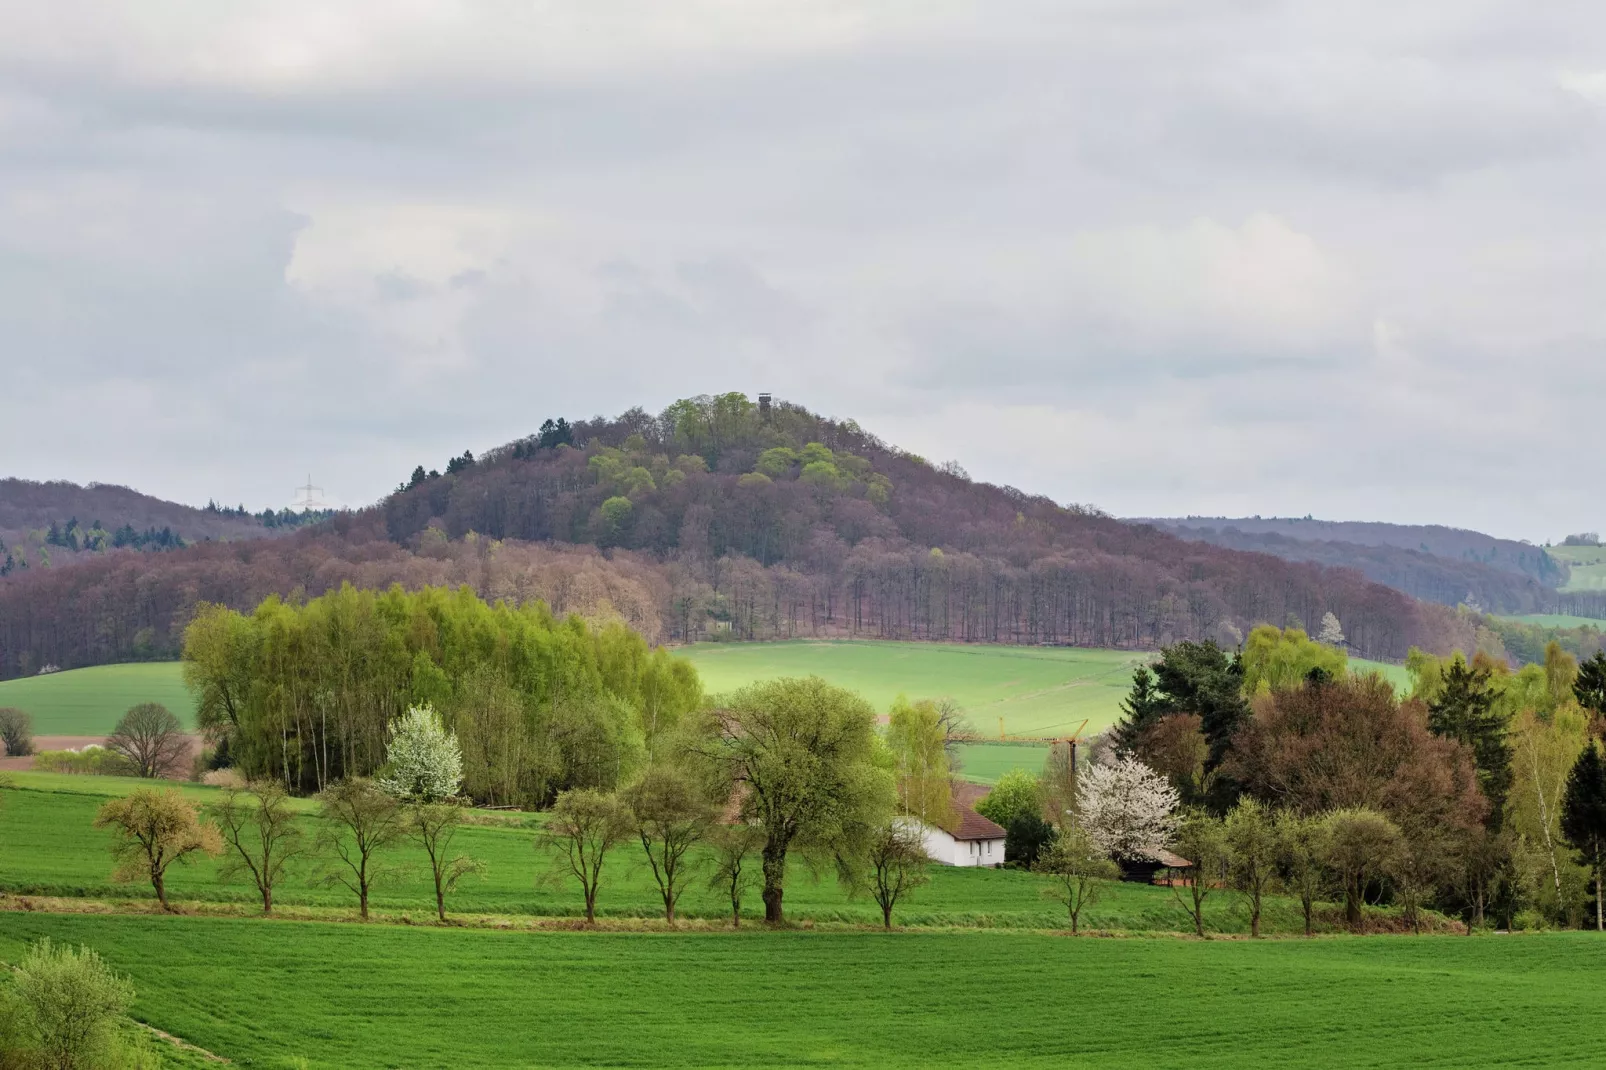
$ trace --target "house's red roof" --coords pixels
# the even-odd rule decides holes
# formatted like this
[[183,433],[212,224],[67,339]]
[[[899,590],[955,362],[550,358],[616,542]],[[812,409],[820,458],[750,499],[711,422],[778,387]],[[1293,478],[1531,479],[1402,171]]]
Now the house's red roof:
[[955,805],[956,818],[955,827],[952,832],[953,838],[958,841],[974,841],[1004,839],[1006,835],[1005,829],[968,807]]

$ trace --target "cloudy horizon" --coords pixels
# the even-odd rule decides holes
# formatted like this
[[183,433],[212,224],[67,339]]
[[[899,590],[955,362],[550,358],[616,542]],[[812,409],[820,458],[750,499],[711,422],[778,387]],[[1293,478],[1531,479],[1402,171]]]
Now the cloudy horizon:
[[701,393],[767,390],[983,479],[1128,516],[1273,515],[1444,524],[1539,542],[1606,525],[1606,512],[1574,458],[1587,458],[1606,382],[1606,304],[1598,296],[1606,233],[1606,11],[1570,0],[1537,8],[1507,0],[1410,5],[1151,0],[545,2],[269,3],[0,3],[0,333],[7,357],[0,397],[0,476],[120,483],[175,501],[286,505],[308,474],[342,505],[375,501],[412,470],[529,434],[548,416],[589,417]]

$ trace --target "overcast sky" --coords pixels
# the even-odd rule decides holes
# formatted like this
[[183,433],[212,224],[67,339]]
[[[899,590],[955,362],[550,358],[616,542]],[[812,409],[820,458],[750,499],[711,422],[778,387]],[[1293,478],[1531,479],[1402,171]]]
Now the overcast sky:
[[547,415],[587,416],[704,392],[768,390],[986,479],[1127,515],[1258,514],[1456,524],[1538,541],[1606,524],[1598,459],[1606,436],[1606,14],[1599,1],[951,0],[479,0],[0,1],[0,475],[125,483],[166,498],[284,505],[308,473],[340,503],[370,503],[412,470],[533,431]]

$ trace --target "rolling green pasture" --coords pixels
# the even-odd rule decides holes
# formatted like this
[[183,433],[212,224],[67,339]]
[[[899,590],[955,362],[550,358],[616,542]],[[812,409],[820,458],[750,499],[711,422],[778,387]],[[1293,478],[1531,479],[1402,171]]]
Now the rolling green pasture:
[[1593,591],[1606,590],[1606,547],[1584,546],[1551,546],[1547,551],[1554,558],[1567,562],[1570,567],[1570,581],[1561,589],[1565,591]]
[[20,708],[32,715],[35,735],[104,735],[110,733],[123,713],[131,706],[148,701],[165,705],[187,725],[194,724],[194,701],[183,684],[180,665],[176,661],[98,666],[0,682],[0,705]]
[[1548,628],[1574,629],[1584,627],[1590,627],[1600,630],[1606,630],[1606,620],[1559,614],[1527,614],[1503,618]]
[[[109,795],[122,794],[139,781],[17,772],[0,808],[0,889],[21,894],[109,899],[152,899],[148,885],[111,882],[110,833],[92,828],[95,813]],[[449,902],[449,909],[463,914],[575,918],[584,907],[573,885],[547,882],[548,856],[535,850],[535,826],[468,826],[460,832],[455,846],[486,865],[483,875],[467,880]],[[931,867],[931,883],[912,894],[896,915],[905,924],[1053,929],[1064,924],[1063,909],[1044,897],[1045,879],[1023,871]],[[1168,889],[1118,883],[1083,919],[1089,927],[1138,931],[1177,931],[1189,923]],[[801,862],[789,874],[786,897],[787,915],[797,921],[879,924],[879,912],[872,899],[848,897],[827,868],[818,878]],[[654,918],[662,915],[657,893],[638,846],[628,843],[609,859],[598,912],[613,918]],[[433,917],[433,894],[423,853],[407,844],[388,850],[384,866],[397,872],[374,892],[372,904],[385,913]],[[169,896],[189,902],[255,904],[255,892],[247,875],[220,880],[223,859],[206,859],[168,871]],[[297,859],[274,894],[276,905],[355,912],[355,898],[344,889],[316,885],[317,864]],[[681,916],[721,921],[728,917],[728,902],[699,882],[688,888],[680,908]],[[1223,894],[1206,905],[1209,928],[1222,933],[1247,932],[1247,920],[1240,908]],[[1288,932],[1301,930],[1297,904],[1280,899],[1268,906],[1267,929]],[[217,789],[189,784],[186,794],[206,804],[217,798]],[[744,906],[745,915],[763,916],[756,890]]]
[[1075,938],[1009,933],[715,933],[670,935],[500,932],[223,919],[0,913],[0,957],[14,959],[38,937],[89,944],[136,982],[136,1017],[243,1065],[289,1069],[297,1056],[324,1070],[523,1067],[941,1066],[1276,1068],[1289,1067],[1584,1067],[1606,1065],[1606,1034],[1592,1025],[1606,996],[1605,942],[1588,932],[1506,938],[1388,937],[1250,942]]
[[675,651],[695,663],[709,692],[716,693],[776,677],[816,675],[857,692],[880,710],[886,711],[900,693],[912,698],[951,698],[963,708],[978,733],[988,738],[998,733],[1000,717],[1011,734],[1038,735],[1072,731],[1086,718],[1089,734],[1110,726],[1119,716],[1118,704],[1129,688],[1134,667],[1152,660],[1152,653],[1126,651],[870,641],[795,640],[769,643],[695,644]]

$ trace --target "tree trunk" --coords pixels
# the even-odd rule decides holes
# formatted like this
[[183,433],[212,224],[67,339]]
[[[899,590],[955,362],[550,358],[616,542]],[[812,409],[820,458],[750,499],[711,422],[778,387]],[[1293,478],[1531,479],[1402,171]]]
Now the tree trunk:
[[765,907],[765,919],[767,924],[778,925],[784,923],[783,904],[786,849],[785,845],[766,844],[763,853],[762,865],[764,882],[762,896]]
[[1597,931],[1606,931],[1606,922],[1603,922],[1602,889],[1602,877],[1600,864],[1597,860],[1596,877]]
[[883,904],[882,907],[884,923],[884,929],[888,931],[892,930],[892,908],[890,904]]
[[595,919],[595,913],[596,889],[595,885],[588,885],[585,889],[585,902],[586,920],[588,925],[594,925]]
[[435,891],[437,903],[437,910],[438,918],[441,923],[445,924],[447,919],[444,908],[444,894],[441,881],[437,873],[435,880]]
[[160,870],[153,870],[151,880],[162,910],[170,912],[170,907],[165,892],[165,874]]
[[1071,930],[1073,936],[1079,935],[1078,927],[1079,917],[1079,909],[1070,911]]
[[1305,934],[1308,938],[1313,937],[1313,902],[1307,900],[1302,903],[1305,926]]
[[263,887],[262,892],[264,916],[271,916],[272,912],[272,889],[271,884]]
[[1252,938],[1260,938],[1261,907],[1258,899],[1253,905],[1251,913],[1251,934]]
[[360,912],[361,919],[366,922],[369,918],[369,907],[368,903],[369,893],[369,889],[366,880],[361,880],[359,888]]

